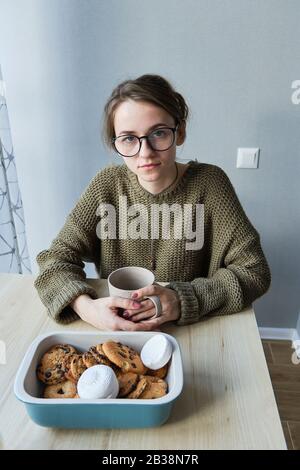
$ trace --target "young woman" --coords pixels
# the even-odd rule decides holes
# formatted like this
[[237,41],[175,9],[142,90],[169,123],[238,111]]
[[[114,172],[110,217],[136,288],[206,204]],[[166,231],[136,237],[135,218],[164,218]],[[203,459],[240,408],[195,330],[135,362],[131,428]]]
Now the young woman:
[[[184,143],[189,110],[184,98],[162,77],[155,75],[144,75],[134,80],[124,81],[115,88],[105,106],[103,131],[105,143],[123,159],[123,164],[109,166],[99,171],[92,180],[67,218],[65,224],[49,248],[37,255],[40,272],[35,281],[35,286],[50,315],[58,322],[68,323],[79,318],[101,329],[122,330],[156,330],[164,322],[175,321],[179,326],[196,322],[204,316],[230,314],[242,310],[267,291],[270,284],[270,271],[261,247],[259,235],[247,217],[225,172],[217,166],[192,160],[185,164],[176,162],[176,148]],[[156,281],[169,282],[165,288],[155,284],[137,291],[131,300],[114,297],[97,298],[96,292],[86,281],[83,261],[93,262],[100,277],[105,279],[115,269],[125,266],[142,266],[154,272]],[[161,314],[157,318],[152,300],[141,300],[145,295],[158,296],[161,304]],[[140,237],[133,229],[133,236],[129,236],[130,230],[123,230],[128,220],[140,222]],[[103,223],[110,221],[110,236],[104,235]],[[153,219],[153,207],[163,215],[160,219]],[[166,217],[171,214],[169,225],[166,230]],[[111,208],[114,217],[106,218]],[[119,315],[120,309],[124,309],[123,314]]]

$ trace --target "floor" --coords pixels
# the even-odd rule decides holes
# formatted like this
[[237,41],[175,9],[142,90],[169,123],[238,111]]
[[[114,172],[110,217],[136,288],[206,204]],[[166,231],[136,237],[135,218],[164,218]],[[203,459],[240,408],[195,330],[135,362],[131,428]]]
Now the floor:
[[291,341],[286,341],[264,340],[262,342],[273,387],[276,400],[283,429],[287,444],[288,449],[293,450],[300,450],[300,359],[297,364],[293,364],[292,359],[292,355],[295,351],[291,347]]

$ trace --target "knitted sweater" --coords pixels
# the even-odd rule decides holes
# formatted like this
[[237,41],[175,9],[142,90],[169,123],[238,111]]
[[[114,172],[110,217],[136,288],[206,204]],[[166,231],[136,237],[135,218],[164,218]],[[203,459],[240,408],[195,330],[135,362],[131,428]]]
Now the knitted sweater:
[[[168,282],[167,287],[177,292],[181,303],[181,313],[177,325],[190,324],[207,315],[221,315],[235,313],[245,308],[269,289],[271,277],[270,271],[261,247],[259,234],[248,219],[226,174],[220,167],[190,160],[189,165],[179,180],[159,194],[153,195],[140,185],[136,175],[125,165],[111,165],[99,171],[82,194],[50,248],[39,253],[37,259],[40,271],[34,283],[41,300],[54,320],[60,323],[69,323],[79,318],[69,304],[80,294],[88,294],[94,299],[98,297],[96,292],[86,281],[83,261],[94,263],[99,277],[106,278],[113,270],[125,266],[142,266],[154,272],[156,281]],[[120,237],[121,229],[128,215],[118,196],[126,197],[127,209],[134,204],[141,204],[150,211],[152,206],[179,204],[183,208],[185,204],[193,208],[200,204],[204,205],[203,246],[197,249],[186,249],[187,237],[175,237],[174,218],[170,223],[170,238],[152,238]],[[98,209],[103,203],[112,204],[116,212],[116,238],[99,236],[99,225],[105,214]],[[193,227],[200,221],[195,209],[191,212]],[[151,222],[147,232],[150,234]],[[159,225],[161,230],[162,224],[161,219]]]

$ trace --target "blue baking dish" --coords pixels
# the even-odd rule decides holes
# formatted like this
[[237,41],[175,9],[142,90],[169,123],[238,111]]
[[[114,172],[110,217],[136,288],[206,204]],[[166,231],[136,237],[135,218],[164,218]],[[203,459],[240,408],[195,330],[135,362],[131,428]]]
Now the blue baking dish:
[[90,346],[110,340],[118,341],[131,347],[140,352],[145,342],[157,333],[153,332],[86,332],[70,331],[64,332],[60,331],[38,336],[29,347],[17,372],[14,387],[14,392],[17,398],[24,403],[28,414],[36,424],[47,427],[68,428],[141,428],[158,426],[167,421],[173,405],[183,389],[183,375],[181,355],[179,345],[173,336],[163,333],[171,341],[173,348],[171,361],[166,380],[168,384],[168,392],[165,396],[155,399],[100,399],[96,400],[76,399],[47,399],[41,398],[43,385],[36,377],[36,368],[43,354],[52,346],[56,344],[71,344],[79,351],[87,351]]

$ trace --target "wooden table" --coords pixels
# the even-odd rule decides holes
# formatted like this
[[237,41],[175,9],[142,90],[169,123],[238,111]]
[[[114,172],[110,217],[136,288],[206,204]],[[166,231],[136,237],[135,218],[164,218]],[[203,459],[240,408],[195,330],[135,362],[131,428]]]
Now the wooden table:
[[[0,274],[0,340],[6,344],[7,365],[0,365],[0,449],[139,449],[286,449],[286,445],[259,334],[253,309],[249,308],[240,313],[228,316],[211,318],[189,326],[180,327],[173,325],[164,326],[163,331],[175,336],[181,347],[184,371],[184,385],[183,392],[175,403],[169,420],[160,427],[134,430],[70,430],[43,428],[32,422],[27,415],[24,405],[15,398],[13,391],[15,374],[27,348],[38,334],[56,330],[95,330],[81,320],[64,327],[49,319],[33,285],[34,277],[14,274]],[[102,296],[108,295],[106,280],[88,280]]]

